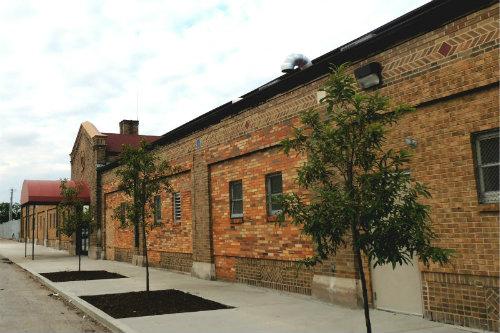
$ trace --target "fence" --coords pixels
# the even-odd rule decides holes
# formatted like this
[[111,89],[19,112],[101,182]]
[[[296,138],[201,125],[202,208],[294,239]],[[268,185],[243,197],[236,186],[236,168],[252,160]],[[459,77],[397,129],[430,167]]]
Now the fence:
[[20,228],[20,220],[11,220],[11,221],[3,223],[0,224],[0,238],[4,238],[11,239],[19,240]]

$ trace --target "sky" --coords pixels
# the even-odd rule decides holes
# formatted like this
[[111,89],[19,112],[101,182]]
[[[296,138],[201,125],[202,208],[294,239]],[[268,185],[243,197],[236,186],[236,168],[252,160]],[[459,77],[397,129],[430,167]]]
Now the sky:
[[145,0],[140,1],[114,0],[99,1],[3,0],[0,4],[0,202],[9,200],[9,189],[14,188],[14,200],[18,203],[23,179],[58,179],[70,176],[69,156],[80,125],[84,121],[90,121],[102,132],[118,132],[118,122],[123,119],[140,119],[140,134],[161,135],[210,110],[250,91],[281,75],[280,65],[289,53],[303,53],[312,60],[426,3],[422,0],[321,1],[317,0],[300,1],[284,0],[183,1]]

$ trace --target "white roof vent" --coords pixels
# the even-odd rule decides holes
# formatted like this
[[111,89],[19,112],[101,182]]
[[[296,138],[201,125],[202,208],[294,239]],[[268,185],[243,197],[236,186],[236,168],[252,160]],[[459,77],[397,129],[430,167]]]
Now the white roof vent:
[[289,73],[295,71],[293,70],[299,69],[301,70],[309,67],[313,64],[312,63],[305,55],[301,54],[297,54],[293,53],[288,56],[285,60],[281,66],[281,71],[285,73]]

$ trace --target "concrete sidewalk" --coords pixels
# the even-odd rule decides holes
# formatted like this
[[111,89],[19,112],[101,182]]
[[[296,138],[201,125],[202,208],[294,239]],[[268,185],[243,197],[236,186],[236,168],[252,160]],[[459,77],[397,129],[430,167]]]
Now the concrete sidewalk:
[[[230,332],[287,332],[365,332],[364,316],[362,310],[345,308],[315,300],[311,297],[233,283],[200,280],[187,275],[159,269],[150,269],[151,289],[177,289],[234,307],[233,309],[162,315],[120,319],[114,319],[82,300],[77,296],[102,294],[145,290],[145,272],[143,268],[115,261],[82,259],[82,270],[102,269],[122,274],[129,278],[114,280],[102,280],[53,283],[42,277],[38,273],[78,269],[77,258],[69,256],[66,252],[39,246],[35,246],[35,261],[24,257],[24,244],[6,240],[0,240],[0,253],[33,274],[50,287],[71,300],[76,305],[115,331],[132,332],[215,332],[219,333]],[[371,310],[373,332],[409,332],[462,333],[468,330],[425,320],[416,316],[397,314],[376,310]]]

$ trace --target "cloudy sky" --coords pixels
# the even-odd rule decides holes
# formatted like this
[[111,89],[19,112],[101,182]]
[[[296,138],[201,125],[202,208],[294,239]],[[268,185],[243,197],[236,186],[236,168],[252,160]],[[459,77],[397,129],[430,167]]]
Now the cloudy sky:
[[228,1],[156,1],[152,0],[134,1],[67,1],[33,1],[3,0],[0,4],[0,200],[7,202],[11,186],[15,189],[15,201],[18,201],[23,179],[57,179],[70,176],[69,154],[81,121],[90,120],[102,132],[117,132],[119,120],[140,118],[140,133],[160,135],[279,76],[281,63],[289,53],[302,53],[313,59],[427,2],[423,0],[319,1],[238,0]]

